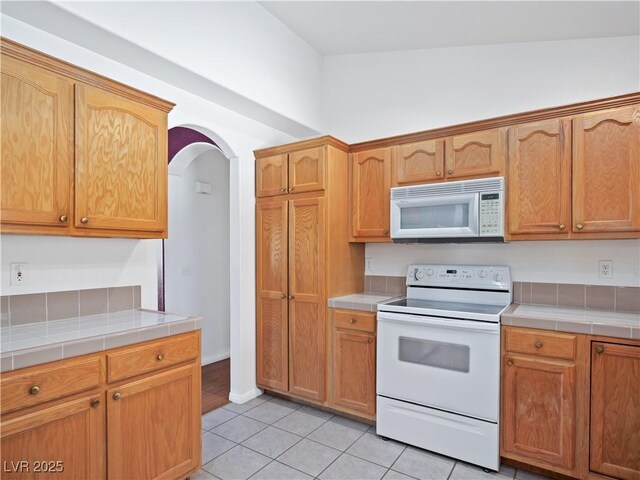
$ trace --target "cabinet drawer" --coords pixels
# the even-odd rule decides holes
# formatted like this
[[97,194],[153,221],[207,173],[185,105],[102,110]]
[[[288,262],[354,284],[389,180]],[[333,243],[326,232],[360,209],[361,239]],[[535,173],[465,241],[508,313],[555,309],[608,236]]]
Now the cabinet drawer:
[[368,313],[349,310],[334,310],[334,327],[336,328],[361,331],[375,333],[376,313]]
[[529,354],[551,357],[570,360],[574,360],[576,353],[576,337],[575,335],[539,330],[532,330],[505,328],[505,349],[509,352]]
[[107,379],[109,383],[179,364],[198,357],[199,353],[199,337],[196,333],[190,335],[164,339],[133,348],[126,348],[107,354],[108,375]]
[[0,410],[3,413],[21,408],[28,407],[98,387],[101,383],[103,367],[103,357],[99,356],[86,359],[65,361],[54,364],[49,363],[41,366],[31,367],[23,371],[19,370],[2,375],[0,386],[2,393],[2,400]]

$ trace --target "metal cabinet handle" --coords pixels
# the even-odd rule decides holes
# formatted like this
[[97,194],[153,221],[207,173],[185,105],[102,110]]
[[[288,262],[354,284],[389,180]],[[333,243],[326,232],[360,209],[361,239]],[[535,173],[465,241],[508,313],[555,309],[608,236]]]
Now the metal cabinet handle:
[[368,338],[367,343],[369,344],[373,343],[373,339],[372,338]]
[[351,318],[350,321],[351,324],[355,324],[357,321],[357,319],[353,318]]
[[114,393],[112,398],[117,401],[121,399],[122,395],[120,392],[115,392],[117,393]]
[[603,353],[604,351],[604,347],[600,346],[597,346],[595,349],[595,351],[599,354]]
[[81,220],[80,220],[82,224],[87,224],[89,220],[88,217],[82,217]]
[[160,361],[164,360],[165,356],[163,353],[159,353],[161,354],[158,354],[156,358],[157,358],[158,361]]
[[436,176],[440,177],[441,175],[441,171],[436,171]]
[[576,227],[578,230],[582,230],[584,227],[584,225],[580,223],[579,222],[576,226]]
[[97,408],[99,405],[101,400],[95,399],[90,402],[91,409],[92,408]]
[[32,395],[36,395],[39,393],[40,389],[41,388],[37,385],[35,385],[30,388],[29,393]]
[[289,300],[295,300],[295,297],[290,295],[288,297]]
[[559,228],[560,230],[564,230],[566,229],[566,225],[565,224],[561,224],[560,226],[559,224]]
[[447,173],[448,174],[450,175],[453,174],[453,170],[448,170]]
[[384,235],[388,235],[389,234],[389,230],[386,229],[383,231]]
[[287,190],[287,189],[283,187],[282,189],[281,187],[281,192],[285,193]]
[[66,216],[68,215],[61,215],[59,218],[60,222],[65,223],[63,222],[67,222],[68,217]]
[[539,349],[542,348],[543,344],[542,342],[538,341],[536,341],[535,344],[535,348]]
[[289,192],[293,192],[294,191],[294,187],[290,188],[289,187]]
[[513,366],[514,363],[513,360],[508,360],[507,363],[508,366]]
[[286,295],[285,294],[281,294],[281,297],[279,298],[284,299],[286,298]]

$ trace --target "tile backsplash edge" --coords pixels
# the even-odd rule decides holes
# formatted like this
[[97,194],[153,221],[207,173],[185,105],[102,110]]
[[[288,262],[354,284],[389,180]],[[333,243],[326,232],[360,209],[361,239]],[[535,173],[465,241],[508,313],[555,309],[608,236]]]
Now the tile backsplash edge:
[[0,306],[0,327],[12,326],[44,322],[87,315],[107,313],[140,308],[141,304],[141,285],[136,285],[79,290],[47,292],[17,295],[2,296]]

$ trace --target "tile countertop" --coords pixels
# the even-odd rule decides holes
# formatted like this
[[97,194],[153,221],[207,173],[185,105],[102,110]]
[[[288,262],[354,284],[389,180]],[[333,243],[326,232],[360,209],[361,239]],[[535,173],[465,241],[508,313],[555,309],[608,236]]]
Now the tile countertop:
[[377,304],[398,297],[398,295],[393,295],[374,293],[362,293],[360,294],[354,294],[338,297],[333,297],[328,300],[328,306],[332,308],[338,308],[376,312],[377,310]]
[[96,352],[185,332],[201,329],[201,319],[197,317],[139,309],[111,313],[83,316],[60,320],[0,328],[0,373],[57,360]]
[[624,312],[550,306],[513,304],[501,317],[501,324],[506,325],[587,334],[599,335],[630,339],[640,339],[640,313],[628,313]]

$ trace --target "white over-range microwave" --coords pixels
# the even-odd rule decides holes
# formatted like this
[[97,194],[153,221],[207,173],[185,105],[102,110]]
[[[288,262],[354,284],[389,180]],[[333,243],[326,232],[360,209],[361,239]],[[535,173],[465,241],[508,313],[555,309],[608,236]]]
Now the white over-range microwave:
[[471,242],[504,242],[505,193],[503,177],[481,179],[391,188],[391,236],[394,242],[400,243]]

